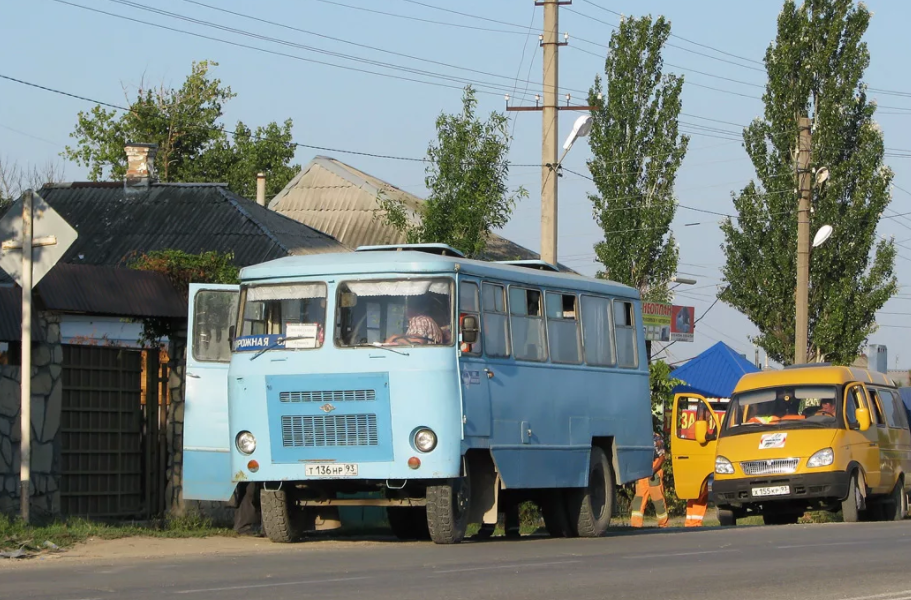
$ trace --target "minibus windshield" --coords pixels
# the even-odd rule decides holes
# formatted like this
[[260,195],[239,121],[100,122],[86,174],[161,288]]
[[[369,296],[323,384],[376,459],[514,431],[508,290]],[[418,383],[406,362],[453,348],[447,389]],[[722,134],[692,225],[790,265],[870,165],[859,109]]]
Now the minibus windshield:
[[802,428],[836,428],[838,421],[838,388],[834,386],[811,386],[785,386],[755,390],[734,394],[725,418],[722,435],[733,435],[760,430],[768,430]]
[[322,282],[302,282],[285,284],[248,286],[245,291],[240,334],[235,341],[234,348],[235,352],[273,350],[299,350],[320,348],[324,344],[327,297],[327,285]]
[[339,284],[338,293],[335,340],[337,345],[342,347],[379,346],[434,346],[453,344],[451,295],[453,283],[449,278],[426,278],[373,281],[346,281]]

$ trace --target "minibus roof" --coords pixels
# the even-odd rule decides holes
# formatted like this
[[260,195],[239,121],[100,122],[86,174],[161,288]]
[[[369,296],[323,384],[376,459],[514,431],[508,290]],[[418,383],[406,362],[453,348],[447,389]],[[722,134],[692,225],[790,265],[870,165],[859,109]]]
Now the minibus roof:
[[815,366],[807,365],[780,370],[769,370],[744,375],[738,382],[734,391],[736,393],[748,390],[781,386],[802,385],[842,385],[853,382],[860,382],[895,387],[895,383],[884,374],[878,372],[860,368],[841,366]]

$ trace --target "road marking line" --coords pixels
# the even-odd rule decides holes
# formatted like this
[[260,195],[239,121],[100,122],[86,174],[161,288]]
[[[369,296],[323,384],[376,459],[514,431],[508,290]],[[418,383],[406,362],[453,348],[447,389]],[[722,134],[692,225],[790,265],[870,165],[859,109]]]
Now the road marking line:
[[875,541],[867,541],[860,540],[856,541],[834,542],[826,543],[791,545],[776,546],[776,549],[810,548],[811,547],[821,547],[845,545],[872,544]]
[[317,580],[305,580],[290,582],[282,582],[258,584],[242,585],[213,588],[182,590],[175,591],[172,593],[181,595],[211,592],[257,589],[274,587],[304,585],[352,581],[370,579],[371,577],[363,576],[365,577],[353,577],[329,579]]
[[843,600],[877,600],[881,599],[898,600],[906,600],[911,597],[911,590],[904,590],[902,591],[898,591],[858,597],[848,598]]
[[644,554],[623,556],[622,558],[629,559],[642,559],[653,558],[670,557],[683,556],[700,555],[720,553],[735,552],[740,551],[736,549],[728,549],[724,550],[699,551],[689,552],[672,553],[658,554]]
[[431,574],[437,575],[453,573],[479,571],[488,570],[496,570],[514,568],[531,568],[544,566],[548,566],[579,563],[583,561],[574,560],[572,561],[563,561],[539,563],[520,563],[501,565],[470,568],[455,569],[440,571],[435,571]]

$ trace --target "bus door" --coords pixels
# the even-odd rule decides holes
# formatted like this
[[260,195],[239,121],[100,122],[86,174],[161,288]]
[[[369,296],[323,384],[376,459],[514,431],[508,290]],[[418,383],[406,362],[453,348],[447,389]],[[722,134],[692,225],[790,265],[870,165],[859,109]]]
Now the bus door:
[[[674,404],[672,437],[670,441],[675,489],[678,497],[682,499],[694,499],[699,498],[703,482],[713,473],[719,425],[718,417],[704,397],[697,394],[685,393],[675,395]],[[706,431],[706,443],[701,443],[696,439],[697,422],[704,422]]]
[[190,284],[189,294],[188,342],[186,366],[183,442],[183,495],[185,499],[220,501],[231,499],[235,486],[232,482],[231,463],[231,442],[228,421],[228,369],[232,350],[231,333],[237,321],[239,293],[239,285]]
[[460,352],[459,362],[464,416],[465,415],[464,436],[489,437],[491,433],[491,408],[489,374],[493,372],[487,366],[483,354],[483,342],[480,329],[480,290],[478,281],[469,279],[460,279],[459,284],[459,301],[457,329],[456,333]]

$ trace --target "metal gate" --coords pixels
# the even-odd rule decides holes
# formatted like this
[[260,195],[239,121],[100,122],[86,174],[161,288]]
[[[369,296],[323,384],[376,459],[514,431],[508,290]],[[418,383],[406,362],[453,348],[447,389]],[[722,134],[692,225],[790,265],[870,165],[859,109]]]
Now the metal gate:
[[63,515],[99,518],[136,517],[148,512],[148,500],[146,496],[148,459],[143,450],[143,356],[141,351],[107,347],[64,345],[61,429],[61,510]]

